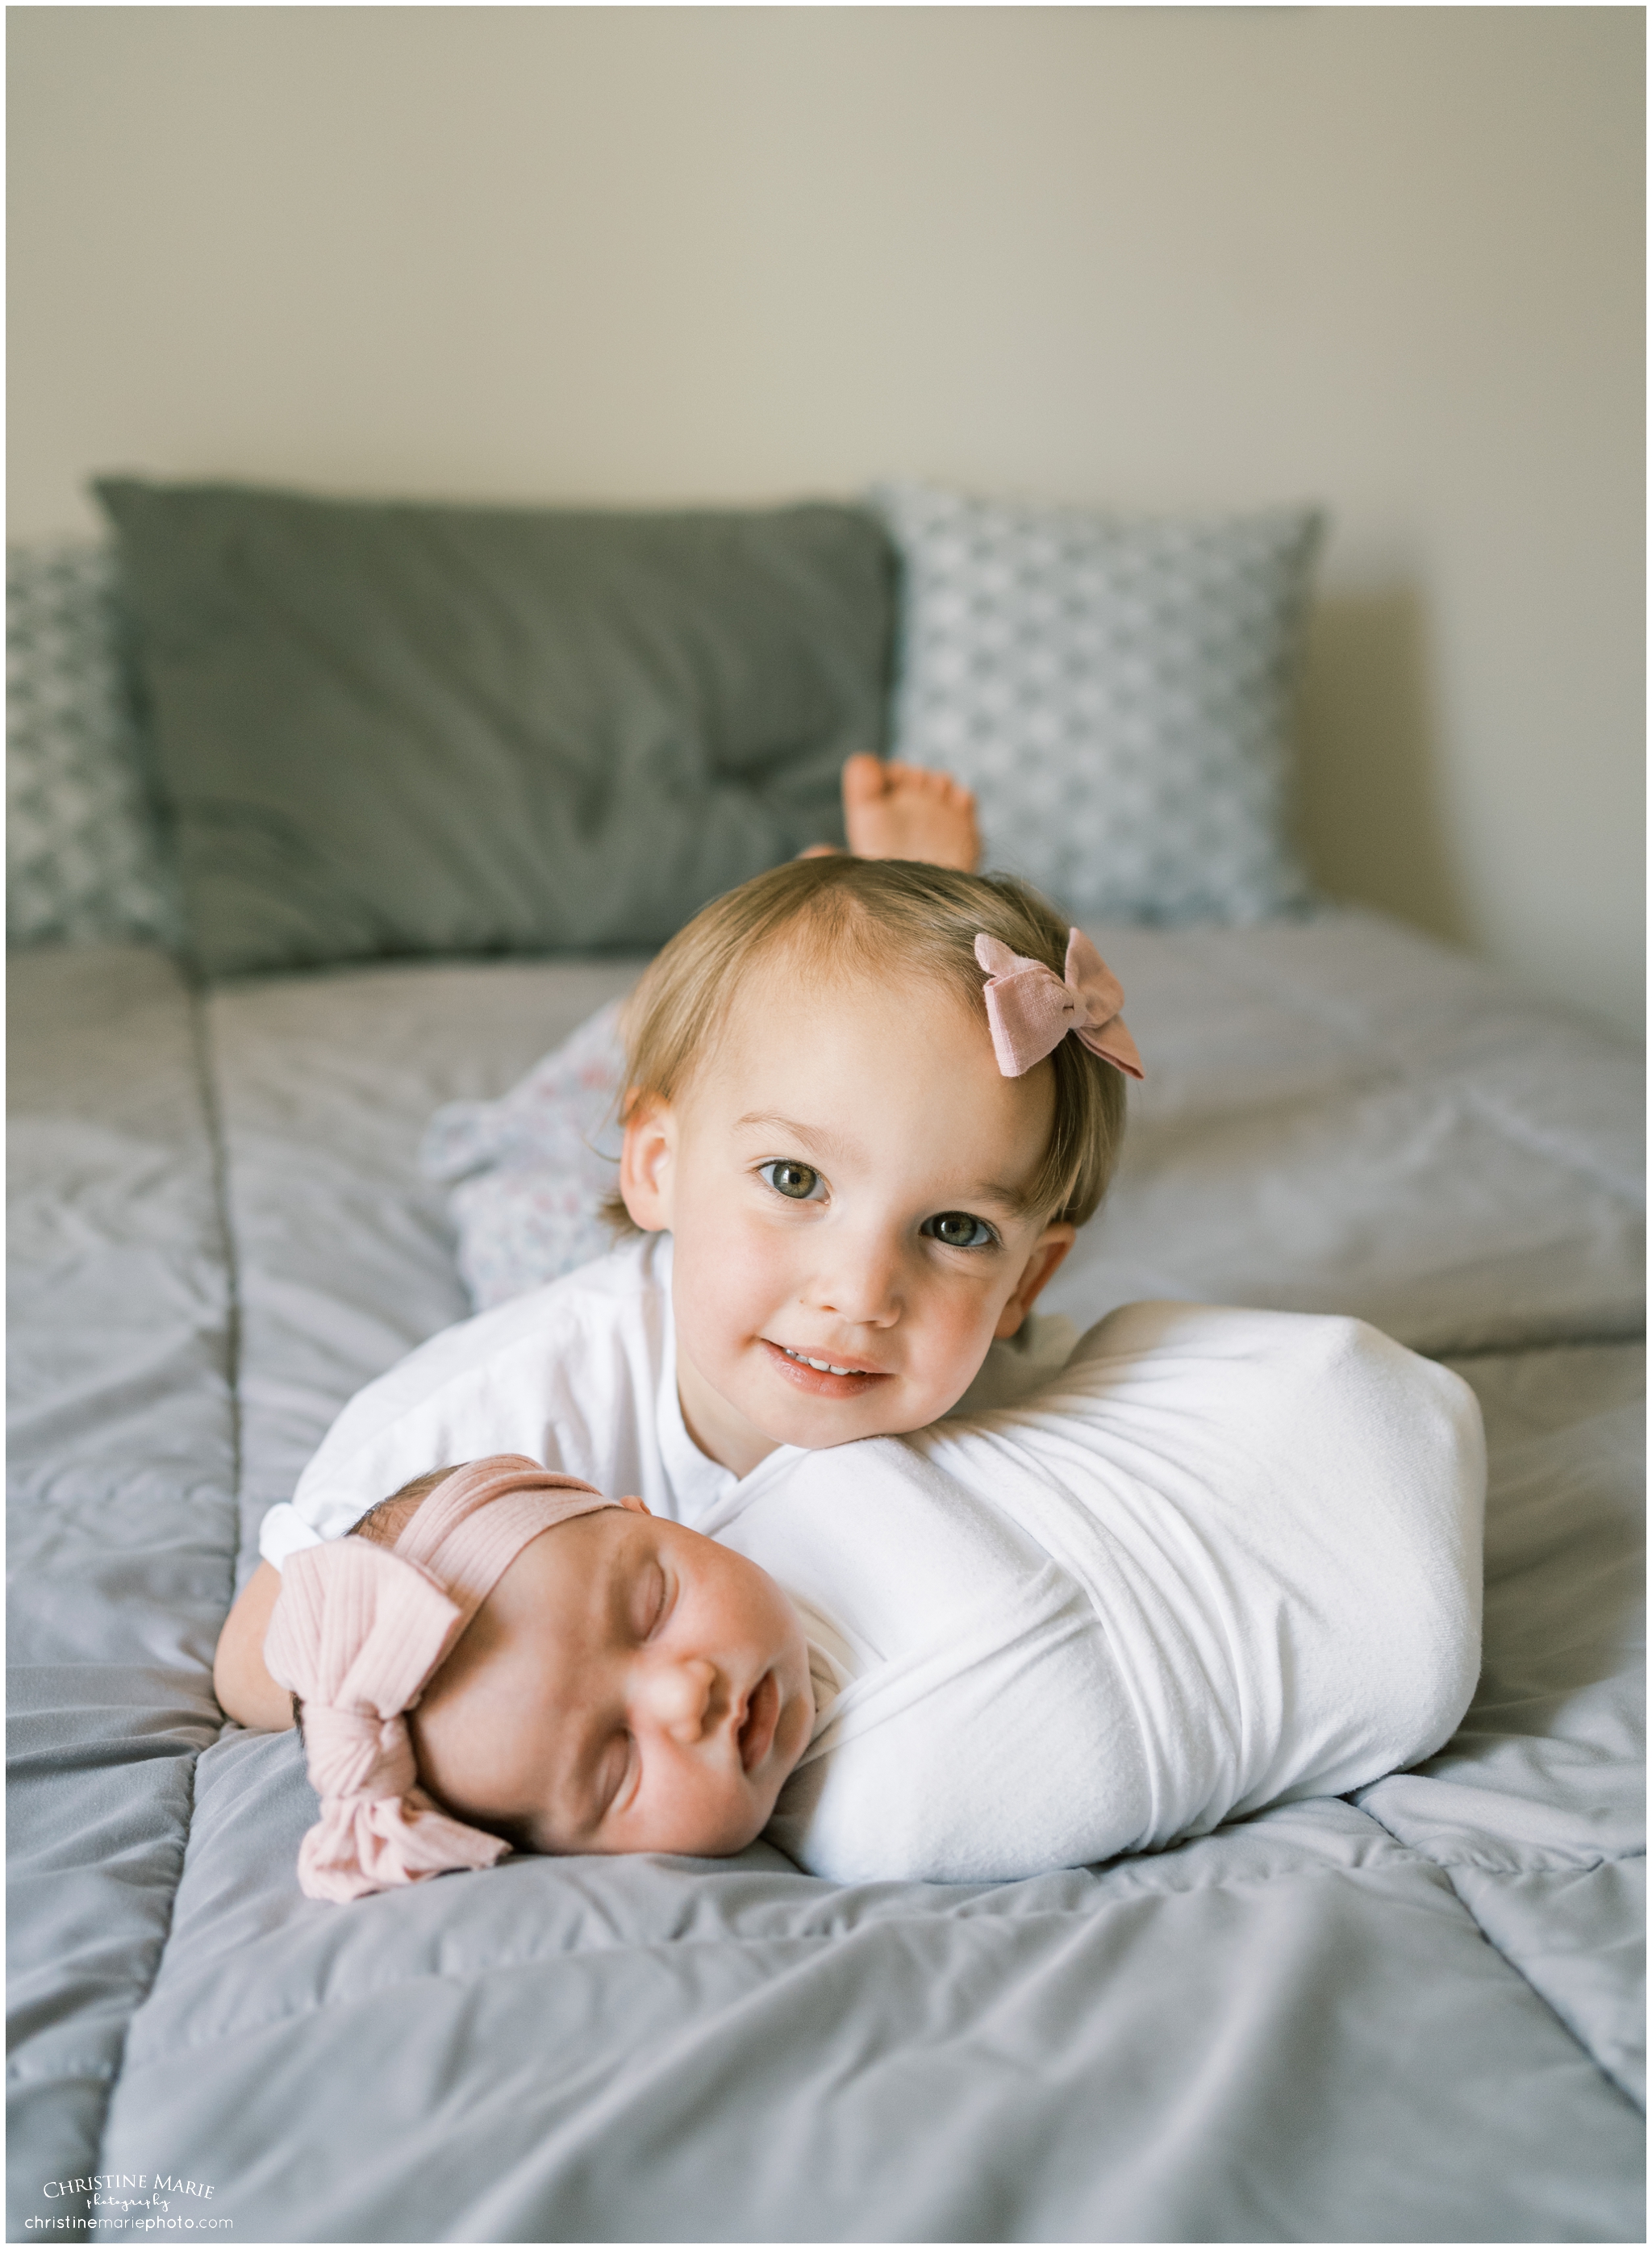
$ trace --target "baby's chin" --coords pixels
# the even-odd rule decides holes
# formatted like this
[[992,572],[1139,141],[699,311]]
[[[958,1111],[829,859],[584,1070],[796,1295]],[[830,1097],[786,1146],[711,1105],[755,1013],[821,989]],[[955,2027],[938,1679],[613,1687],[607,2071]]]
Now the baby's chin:
[[769,1807],[806,1749],[813,1730],[816,1707],[807,1646],[800,1627],[795,1664],[787,1680],[771,1757],[773,1760],[771,1796]]

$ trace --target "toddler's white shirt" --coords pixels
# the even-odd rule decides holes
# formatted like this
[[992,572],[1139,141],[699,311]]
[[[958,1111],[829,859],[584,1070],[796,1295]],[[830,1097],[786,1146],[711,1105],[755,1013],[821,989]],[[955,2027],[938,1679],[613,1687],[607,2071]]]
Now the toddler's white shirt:
[[1092,1329],[1051,1384],[1020,1408],[821,1453],[774,1455],[705,1516],[699,1526],[767,1568],[802,1607],[821,1704],[814,1737],[767,1832],[809,1871],[836,1879],[1004,1880],[1164,1845],[1291,1797],[1343,1793],[1440,1749],[1466,1709],[1478,1673],[1484,1455],[1478,1406],[1466,1384],[1356,1320],[1150,1303],[1125,1307]]
[[[268,1510],[260,1527],[260,1553],[277,1566],[299,1548],[345,1534],[368,1510],[420,1474],[491,1454],[516,1451],[615,1496],[638,1494],[655,1513],[699,1529],[707,1513],[739,1491],[739,1480],[698,1449],[685,1425],[678,1396],[669,1234],[630,1236],[608,1255],[556,1281],[438,1333],[357,1394],[342,1411],[300,1478],[293,1500]],[[1029,1319],[1012,1343],[995,1343],[956,1411],[971,1413],[1025,1395],[1057,1372],[1077,1340],[1073,1324],[1060,1316]]]

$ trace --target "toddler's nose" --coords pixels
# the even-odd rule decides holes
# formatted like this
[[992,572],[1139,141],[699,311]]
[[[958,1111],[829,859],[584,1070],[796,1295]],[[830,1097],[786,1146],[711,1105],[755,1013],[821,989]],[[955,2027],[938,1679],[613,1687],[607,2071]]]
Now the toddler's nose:
[[816,1307],[853,1324],[881,1327],[893,1324],[899,1316],[901,1255],[899,1246],[881,1237],[843,1238],[829,1245],[835,1253],[817,1270],[810,1294]]
[[689,1747],[698,1742],[715,1721],[719,1673],[708,1659],[691,1656],[645,1663],[635,1689],[641,1712],[672,1738]]

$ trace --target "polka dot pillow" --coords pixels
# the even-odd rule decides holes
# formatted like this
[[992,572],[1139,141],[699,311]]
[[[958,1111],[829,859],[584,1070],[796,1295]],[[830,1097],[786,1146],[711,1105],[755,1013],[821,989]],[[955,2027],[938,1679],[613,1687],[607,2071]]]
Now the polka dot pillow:
[[1304,903],[1308,888],[1291,842],[1289,732],[1301,633],[1321,519],[1310,510],[1154,521],[988,502],[919,485],[889,485],[872,495],[902,557],[902,614],[892,754],[952,772],[977,793],[986,865],[1022,874],[1078,920],[1252,922]]
[[111,549],[93,544],[41,543],[7,549],[7,943],[139,940],[173,944],[177,935],[177,907],[139,766],[135,728],[120,664],[121,615]]

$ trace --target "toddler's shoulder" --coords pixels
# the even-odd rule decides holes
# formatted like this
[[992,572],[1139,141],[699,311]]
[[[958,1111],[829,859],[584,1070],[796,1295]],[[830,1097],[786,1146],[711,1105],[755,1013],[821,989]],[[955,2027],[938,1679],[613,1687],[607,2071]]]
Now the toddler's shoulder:
[[650,1235],[629,1240],[583,1268],[437,1333],[359,1393],[343,1410],[316,1458],[321,1461],[415,1409],[423,1411],[484,1386],[492,1394],[517,1386],[567,1388],[605,1365],[641,1357],[650,1364],[658,1358],[664,1322],[669,1312],[669,1236]]
[[592,1433],[632,1423],[643,1398],[652,1398],[664,1358],[669,1310],[669,1240],[660,1235],[628,1241],[585,1268],[438,1333],[361,1391],[344,1407],[299,1479],[293,1506],[311,1531],[335,1536],[375,1501],[425,1468],[492,1450],[523,1450],[540,1458],[550,1443],[568,1472],[588,1475],[602,1450]]
[[549,1333],[595,1340],[604,1332],[645,1317],[654,1306],[669,1300],[670,1236],[652,1235],[630,1237],[605,1255],[556,1279],[458,1323],[434,1337],[412,1355],[430,1365],[448,1358],[457,1364],[470,1364],[543,1343]]

